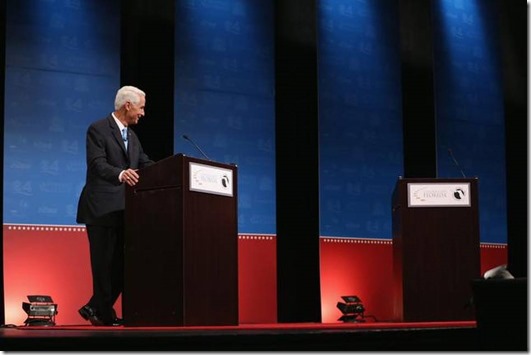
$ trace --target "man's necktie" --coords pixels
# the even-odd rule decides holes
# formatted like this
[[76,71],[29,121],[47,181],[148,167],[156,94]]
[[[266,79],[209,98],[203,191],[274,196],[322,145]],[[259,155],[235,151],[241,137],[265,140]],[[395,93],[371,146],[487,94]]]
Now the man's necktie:
[[127,150],[128,146],[128,141],[127,128],[123,128],[122,131],[122,138],[124,142],[126,150]]

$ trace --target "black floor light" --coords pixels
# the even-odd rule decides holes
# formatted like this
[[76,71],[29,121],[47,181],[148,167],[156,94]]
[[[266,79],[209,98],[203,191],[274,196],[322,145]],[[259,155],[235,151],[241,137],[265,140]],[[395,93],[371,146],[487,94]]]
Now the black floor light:
[[364,315],[365,309],[361,302],[360,298],[354,295],[352,296],[340,296],[345,302],[338,302],[336,306],[341,311],[343,315],[338,319],[344,322],[365,322]]
[[27,313],[28,317],[24,322],[27,326],[55,326],[55,315],[58,313],[57,308],[57,304],[53,303],[51,296],[41,295],[29,295],[27,297],[30,303],[23,302],[22,306],[23,310]]

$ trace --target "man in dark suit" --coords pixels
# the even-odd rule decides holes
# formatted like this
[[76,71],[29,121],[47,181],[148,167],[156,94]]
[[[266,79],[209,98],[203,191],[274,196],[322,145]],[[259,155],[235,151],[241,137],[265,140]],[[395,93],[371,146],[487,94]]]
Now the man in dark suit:
[[154,163],[145,153],[136,134],[129,127],[135,125],[144,114],[146,100],[144,91],[132,86],[124,86],[118,90],[114,103],[115,109],[109,116],[91,124],[87,130],[86,141],[87,172],[86,181],[79,200],[77,215],[77,222],[86,224],[89,242],[91,267],[93,282],[93,294],[88,303],[79,310],[80,315],[94,325],[119,325],[123,322],[117,317],[113,306],[123,289],[123,269],[125,184],[133,186],[140,180],[137,170]]

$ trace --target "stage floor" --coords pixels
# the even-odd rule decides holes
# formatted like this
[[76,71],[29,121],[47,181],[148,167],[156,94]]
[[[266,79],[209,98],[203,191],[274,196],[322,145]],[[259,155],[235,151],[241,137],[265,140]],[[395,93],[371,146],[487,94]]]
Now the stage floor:
[[250,324],[233,326],[183,327],[96,327],[88,325],[77,325],[42,327],[36,326],[5,327],[0,329],[2,350],[7,351],[60,351],[64,350],[93,351],[234,351],[242,350],[251,351],[332,351],[336,350],[349,351],[361,350],[368,351],[422,350],[427,351],[461,351],[478,350],[476,322],[472,321],[450,322],[392,323],[382,322],[352,323],[300,323]]

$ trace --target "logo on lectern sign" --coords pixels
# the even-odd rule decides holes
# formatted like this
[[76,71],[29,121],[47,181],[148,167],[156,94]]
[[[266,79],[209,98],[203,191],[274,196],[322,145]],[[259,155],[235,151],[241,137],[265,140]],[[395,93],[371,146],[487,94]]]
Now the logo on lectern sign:
[[191,162],[189,163],[190,179],[189,184],[190,190],[200,192],[221,195],[233,197],[233,170]]
[[470,183],[408,183],[408,207],[471,207],[470,192]]

